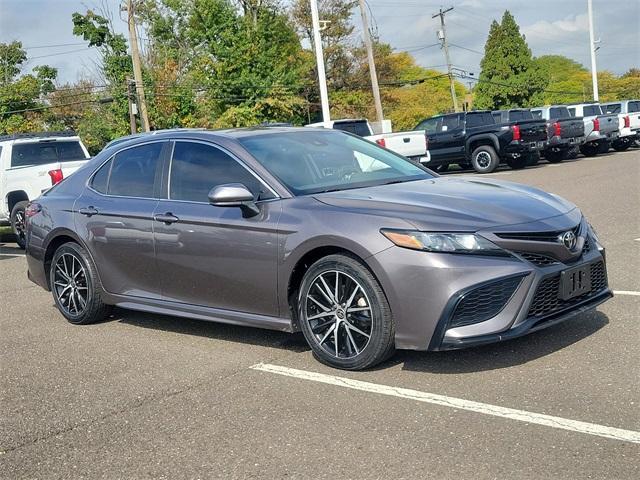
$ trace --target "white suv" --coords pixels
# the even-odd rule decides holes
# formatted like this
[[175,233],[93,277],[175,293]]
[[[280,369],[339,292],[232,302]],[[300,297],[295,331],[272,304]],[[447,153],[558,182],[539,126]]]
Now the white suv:
[[17,134],[0,137],[0,225],[11,225],[16,236],[18,245],[23,249],[25,244],[24,229],[25,208],[30,200],[37,198],[41,193],[71,174],[84,164],[91,157],[78,136],[72,132],[45,132],[30,134]]

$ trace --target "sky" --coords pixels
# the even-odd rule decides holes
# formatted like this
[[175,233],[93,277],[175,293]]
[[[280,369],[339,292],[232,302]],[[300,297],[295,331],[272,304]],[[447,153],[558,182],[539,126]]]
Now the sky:
[[[445,16],[452,64],[456,67],[478,75],[480,62],[490,24],[493,19],[500,19],[505,9],[509,9],[515,17],[534,55],[557,54],[569,57],[590,68],[587,0],[449,0],[442,3],[432,0],[367,0],[380,39],[397,49],[409,51],[420,65],[444,71],[444,54],[438,46],[431,46],[437,42],[436,32],[439,28],[439,19],[431,17],[442,6],[455,8]],[[72,33],[71,14],[76,11],[85,12],[88,7],[97,10],[105,6],[111,11],[115,30],[126,34],[126,24],[119,16],[119,0],[0,0],[0,43],[19,39],[27,49],[29,60],[24,69],[25,73],[38,64],[47,64],[59,69],[58,83],[73,82],[82,78],[96,78],[98,53]],[[596,38],[601,40],[597,54],[597,69],[622,74],[631,67],[640,67],[640,0],[593,0],[595,33]],[[355,9],[353,20],[356,25],[360,25],[359,11]]]

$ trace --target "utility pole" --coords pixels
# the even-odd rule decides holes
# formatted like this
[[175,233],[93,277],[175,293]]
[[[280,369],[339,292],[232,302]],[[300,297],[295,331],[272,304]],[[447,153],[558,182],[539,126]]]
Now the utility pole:
[[126,80],[127,85],[128,101],[130,126],[131,134],[137,133],[137,124],[136,119],[137,109],[137,105],[134,101],[135,97],[135,83],[128,76]]
[[137,31],[136,33],[134,14],[134,0],[128,0],[127,7],[129,36],[136,89],[142,126],[142,131],[147,132],[150,130],[147,112],[145,95],[144,92],[140,56],[138,46]]
[[318,12],[317,0],[310,0],[311,13],[312,17],[312,24],[314,39],[314,44],[318,74],[319,85],[323,118],[323,122],[330,122],[330,113],[326,80],[325,65],[324,66],[323,50],[321,41],[319,15]]
[[594,37],[593,16],[592,0],[587,0],[588,4],[588,18],[589,26],[590,42],[591,68],[592,79],[593,89],[593,100],[597,102],[599,101],[598,81],[597,77],[596,58],[595,54],[596,50]]
[[438,33],[438,39],[441,41],[445,56],[447,66],[450,85],[450,90],[455,113],[459,111],[455,89],[455,85],[452,72],[452,68],[449,53],[446,35],[445,18],[445,14],[454,8],[450,7],[444,10],[440,7],[439,13],[432,15],[432,18],[440,17],[441,29]]
[[372,43],[370,35],[368,19],[367,18],[364,0],[359,0],[359,4],[362,18],[364,39],[368,57],[368,61],[372,88],[377,121],[380,125],[382,129],[382,123],[384,119],[376,70]]

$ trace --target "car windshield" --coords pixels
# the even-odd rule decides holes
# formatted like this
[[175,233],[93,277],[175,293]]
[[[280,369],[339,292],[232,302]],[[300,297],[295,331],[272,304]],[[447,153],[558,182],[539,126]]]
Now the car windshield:
[[239,139],[240,143],[268,170],[275,176],[295,195],[304,195],[322,192],[342,190],[425,179],[434,177],[427,170],[398,155],[385,150],[369,142],[345,133],[318,130],[318,131],[297,131],[258,135]]

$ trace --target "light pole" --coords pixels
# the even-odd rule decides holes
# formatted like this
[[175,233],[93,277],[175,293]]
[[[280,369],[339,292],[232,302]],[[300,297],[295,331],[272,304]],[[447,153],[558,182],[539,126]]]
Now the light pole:
[[593,100],[597,102],[599,101],[598,83],[597,74],[596,60],[595,51],[596,53],[594,35],[593,19],[593,15],[592,0],[587,0],[588,4],[588,20],[589,24],[590,46],[591,64],[591,68],[593,91]]
[[323,122],[330,122],[330,113],[326,80],[325,66],[324,62],[322,45],[321,40],[317,0],[310,0],[313,33],[317,67],[321,102],[323,119]]

